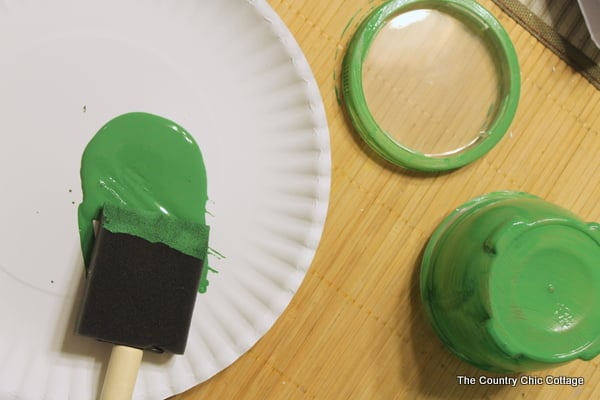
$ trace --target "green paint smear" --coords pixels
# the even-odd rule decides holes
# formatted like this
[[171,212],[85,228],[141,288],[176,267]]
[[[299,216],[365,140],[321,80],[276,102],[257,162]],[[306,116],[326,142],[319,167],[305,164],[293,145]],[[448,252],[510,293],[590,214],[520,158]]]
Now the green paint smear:
[[125,233],[143,238],[152,243],[163,243],[183,253],[202,260],[206,259],[208,244],[209,228],[204,224],[181,220],[169,215],[159,212],[138,211],[134,212],[128,207],[119,206],[106,203],[103,208],[103,227],[114,233]]
[[[205,260],[205,266],[200,287],[206,289],[208,283],[206,273],[210,269],[207,265],[208,229],[205,224],[207,193],[207,175],[202,155],[196,142],[188,132],[174,122],[156,115],[136,112],[118,116],[103,126],[86,146],[81,163],[81,176],[83,200],[78,209],[78,219],[81,244],[85,265],[89,265],[94,239],[93,220],[97,220],[105,205],[109,215],[109,223],[105,225],[107,229],[140,236],[150,241],[160,241],[178,250]],[[132,221],[116,224],[120,219],[117,213],[129,209],[135,213],[150,218],[146,227]],[[154,223],[160,223],[162,232],[151,229]],[[198,231],[197,226],[205,227]]]

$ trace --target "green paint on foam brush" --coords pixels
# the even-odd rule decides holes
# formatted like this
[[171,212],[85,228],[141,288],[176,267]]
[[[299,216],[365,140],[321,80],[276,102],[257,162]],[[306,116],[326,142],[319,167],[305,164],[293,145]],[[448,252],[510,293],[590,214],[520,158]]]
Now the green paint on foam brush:
[[[81,176],[83,200],[78,209],[78,218],[81,246],[86,267],[88,266],[94,241],[93,221],[98,219],[103,206],[112,204],[159,218],[167,226],[176,226],[176,221],[188,221],[193,224],[205,225],[207,194],[207,175],[201,151],[192,136],[184,129],[172,121],[156,115],[136,112],[118,116],[103,126],[91,140],[84,151],[81,163]],[[201,251],[206,264],[208,248],[207,238],[184,237],[173,233],[168,239],[170,246],[184,253]],[[203,273],[200,291],[208,285],[207,275]],[[119,226],[120,231],[127,233],[127,226]],[[128,232],[144,237],[144,232]],[[205,271],[212,269],[206,265]]]

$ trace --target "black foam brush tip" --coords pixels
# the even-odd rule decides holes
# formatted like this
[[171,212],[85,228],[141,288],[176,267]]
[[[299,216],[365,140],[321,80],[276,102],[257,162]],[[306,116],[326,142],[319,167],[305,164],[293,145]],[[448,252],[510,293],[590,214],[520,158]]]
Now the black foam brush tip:
[[181,252],[163,243],[150,241],[132,234],[112,232],[106,228],[103,216],[100,222],[87,272],[87,280],[81,308],[76,328],[77,333],[115,344],[160,352],[166,351],[182,355],[185,349],[203,266],[204,260]]

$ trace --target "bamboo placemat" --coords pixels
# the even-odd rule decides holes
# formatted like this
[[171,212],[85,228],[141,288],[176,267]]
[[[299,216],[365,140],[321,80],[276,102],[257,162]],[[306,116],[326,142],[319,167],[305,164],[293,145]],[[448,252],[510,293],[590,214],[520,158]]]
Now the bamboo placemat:
[[418,279],[420,255],[432,231],[453,208],[474,197],[495,190],[517,190],[530,192],[571,210],[587,220],[600,220],[600,112],[600,93],[583,77],[499,8],[492,0],[481,0],[482,4],[498,17],[515,44],[522,71],[522,95],[516,118],[505,137],[490,153],[471,165],[447,174],[422,174],[409,172],[382,162],[356,136],[345,119],[335,93],[341,58],[356,23],[379,1],[270,0],[271,4],[289,26],[305,53],[320,86],[330,125],[333,164],[330,209],[323,237],[315,259],[299,291],[288,308],[270,331],[249,351],[234,364],[211,379],[174,399],[371,399],[460,398],[528,399],[599,398],[598,360],[571,363],[536,375],[583,377],[586,383],[580,387],[545,385],[459,385],[457,376],[493,376],[463,363],[446,350],[425,321],[418,292]]

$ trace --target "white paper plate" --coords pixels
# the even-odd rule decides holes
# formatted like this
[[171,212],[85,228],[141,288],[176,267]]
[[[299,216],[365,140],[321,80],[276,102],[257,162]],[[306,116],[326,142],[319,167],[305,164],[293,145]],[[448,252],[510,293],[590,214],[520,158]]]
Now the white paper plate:
[[185,356],[145,355],[134,399],[161,399],[195,386],[234,362],[269,329],[288,304],[301,283],[312,260],[322,232],[327,209],[330,181],[330,156],[328,131],[321,98],[308,64],[291,34],[265,1],[220,0],[150,1],[118,0],[100,1],[38,0],[0,2],[0,184],[0,399],[94,399],[99,390],[111,346],[72,334],[83,282],[83,272],[77,232],[76,208],[81,199],[79,176],[80,155],[90,138],[107,120],[130,111],[151,112],[176,121],[194,135],[204,154],[208,174],[210,246],[226,258],[209,257],[210,266],[219,272],[209,274],[209,290],[198,298]]

